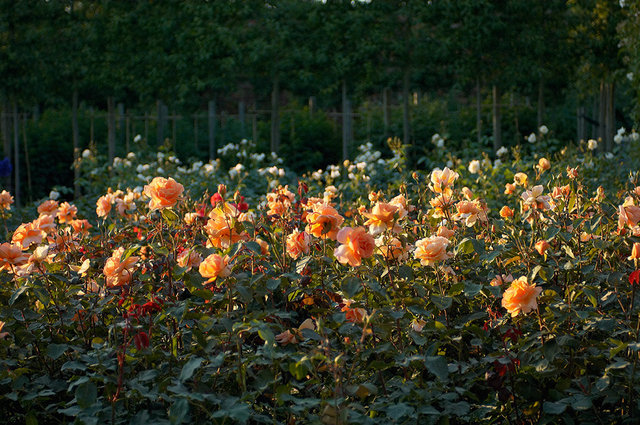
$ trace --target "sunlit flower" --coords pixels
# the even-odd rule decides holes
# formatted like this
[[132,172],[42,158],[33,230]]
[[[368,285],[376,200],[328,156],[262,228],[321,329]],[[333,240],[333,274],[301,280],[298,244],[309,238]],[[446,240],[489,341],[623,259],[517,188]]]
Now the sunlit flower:
[[186,249],[179,254],[177,258],[177,262],[178,266],[184,268],[188,271],[195,267],[199,267],[203,260],[201,255],[196,251],[192,249]]
[[540,158],[536,167],[541,173],[550,169],[551,165],[550,166],[550,161],[546,158],[542,157],[544,158]]
[[414,319],[411,323],[411,327],[413,331],[418,332],[418,333],[421,332],[426,324],[426,321],[425,321],[421,319]]
[[545,125],[541,125],[539,128],[539,130],[540,134],[545,135],[547,134],[549,130],[547,126]]
[[219,277],[228,277],[231,273],[231,268],[229,264],[230,258],[228,255],[223,257],[217,254],[211,254],[202,261],[199,266],[199,271],[201,276],[208,279],[205,283],[213,282]]
[[137,256],[130,256],[123,261],[120,259],[124,253],[124,247],[120,247],[113,252],[112,256],[108,258],[103,269],[103,272],[106,278],[106,283],[107,287],[121,286],[125,285],[131,281],[134,267],[139,259]]
[[15,244],[7,243],[2,243],[0,246],[0,270],[11,270],[12,266],[17,267],[27,263],[29,256],[23,253],[21,246]]
[[393,259],[403,261],[408,258],[409,250],[409,246],[407,245],[405,246],[399,238],[393,237],[389,238],[384,235],[380,235],[375,241],[378,250],[382,256],[388,259]]
[[337,260],[343,264],[348,264],[353,267],[360,266],[362,258],[368,258],[372,256],[376,245],[373,236],[366,232],[366,230],[362,227],[353,228],[349,227],[343,227],[337,234],[337,240],[341,245],[335,249],[334,254]]
[[239,216],[238,210],[232,204],[227,203],[217,207],[212,210],[209,215],[210,218],[205,227],[208,238],[207,243],[208,247],[212,246],[225,249],[237,242],[241,240],[247,240],[248,236],[244,231],[240,231],[241,225],[237,225]]
[[547,195],[542,195],[544,189],[542,185],[538,185],[529,190],[525,191],[521,196],[526,207],[531,208],[543,210],[547,210],[551,208],[550,201],[550,197]]
[[535,243],[535,249],[540,255],[544,255],[547,250],[550,246],[550,244],[545,240],[540,240]]
[[101,218],[106,218],[108,215],[112,207],[112,197],[109,195],[103,195],[97,200],[96,205],[96,215]]
[[[368,224],[370,233],[375,236],[387,230],[392,230],[399,233],[402,229],[397,224],[397,220],[406,216],[406,212],[403,208],[401,212],[398,207],[385,202],[378,202],[373,207],[370,212],[362,212],[363,216],[368,219],[364,224],[366,227]],[[402,212],[405,214],[401,216]]]
[[467,227],[473,226],[478,220],[483,222],[487,220],[485,209],[479,201],[475,200],[476,201],[461,201],[456,204],[457,213],[453,217],[454,220],[464,220]]
[[537,139],[535,133],[531,133],[527,138],[527,141],[530,143],[535,143]]
[[419,259],[421,264],[427,266],[434,265],[438,262],[445,260],[452,257],[452,255],[446,251],[449,244],[449,240],[443,237],[437,236],[421,239],[415,242],[414,258]]
[[505,218],[509,218],[514,216],[514,211],[509,207],[505,205],[505,206],[502,207],[499,214],[500,214],[500,217]]
[[437,232],[436,231],[436,236],[440,236],[449,239],[455,235],[455,230],[449,229],[445,226],[441,225],[440,227],[439,225]]
[[58,211],[59,205],[58,201],[52,200],[47,200],[43,202],[38,206],[37,211],[40,215],[45,214],[53,216],[56,216]]
[[77,211],[77,207],[67,202],[63,202],[59,207],[57,214],[57,216],[59,223],[70,223],[76,217]]
[[640,259],[640,242],[634,242],[634,245],[633,243],[631,254],[628,258],[630,260],[636,260]]
[[590,139],[587,144],[588,150],[594,151],[593,150],[597,149],[598,145],[598,143],[596,140],[592,139]]
[[43,232],[39,228],[34,226],[33,223],[23,223],[15,230],[11,240],[12,243],[18,245],[24,250],[28,249],[32,244],[38,245],[42,242],[43,236]]
[[9,210],[14,202],[14,198],[13,197],[8,191],[4,190],[0,193],[0,209],[5,209]]
[[343,302],[343,306],[341,309],[342,312],[345,312],[346,320],[353,323],[362,323],[367,315],[367,311],[363,308],[352,308],[351,305],[353,301],[346,298]]
[[459,174],[451,170],[446,166],[444,170],[436,169],[432,171],[431,176],[431,183],[429,187],[433,192],[438,193],[443,193],[450,194],[455,181],[459,176]]
[[480,161],[478,160],[472,160],[469,165],[468,167],[468,171],[472,174],[477,174],[480,170]]
[[525,173],[521,172],[519,172],[514,175],[514,184],[521,186],[526,187],[528,183],[528,177]]
[[514,279],[511,273],[507,275],[503,274],[501,275],[497,275],[491,280],[490,285],[493,286],[501,286],[504,284],[513,282]]
[[618,227],[622,228],[626,225],[632,228],[636,226],[640,220],[640,207],[635,205],[634,200],[630,195],[624,201],[623,205],[619,206],[618,211]]
[[311,238],[309,234],[303,231],[294,230],[291,234],[287,236],[286,241],[286,249],[287,253],[291,258],[296,259],[300,257],[301,255],[309,253],[310,249]]
[[312,211],[308,213],[306,217],[307,224],[305,231],[314,236],[320,238],[324,238],[324,237],[335,240],[338,233],[339,228],[345,220],[335,209],[329,205],[322,203],[317,203],[312,206]]
[[149,185],[145,185],[144,190],[145,195],[150,198],[149,207],[150,210],[169,208],[175,205],[184,191],[184,187],[172,178],[155,177]]
[[508,183],[505,185],[505,189],[504,194],[508,194],[507,195],[515,193],[516,189],[516,188],[515,184]]
[[538,308],[536,297],[542,292],[542,288],[538,287],[534,284],[528,284],[527,277],[523,276],[511,283],[510,287],[503,294],[502,306],[514,317],[521,313],[526,314],[533,310]]

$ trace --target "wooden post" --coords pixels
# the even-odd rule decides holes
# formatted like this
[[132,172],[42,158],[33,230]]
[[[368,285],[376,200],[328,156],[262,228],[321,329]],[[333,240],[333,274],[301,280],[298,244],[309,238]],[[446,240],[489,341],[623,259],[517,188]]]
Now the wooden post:
[[215,100],[210,100],[208,103],[208,125],[209,159],[211,160],[216,158],[216,107]]
[[107,100],[108,108],[107,124],[108,128],[108,162],[109,166],[113,166],[113,161],[115,157],[115,146],[116,142],[115,125],[115,102],[113,97],[109,96]]
[[145,111],[144,120],[144,135],[145,143],[149,144],[149,115],[148,111]]
[[198,141],[198,117],[196,112],[194,115],[194,149],[196,153],[197,156],[199,152]]
[[177,116],[175,111],[176,110],[172,111],[172,132],[171,147],[172,151],[176,152],[176,139],[177,135],[176,133],[177,129],[176,126]]
[[477,143],[480,144],[482,139],[482,126],[481,103],[481,93],[480,82],[479,78],[476,78],[476,85],[475,89],[476,93],[476,121]]
[[348,159],[349,147],[350,139],[349,141],[350,132],[349,123],[351,116],[351,109],[349,99],[347,95],[347,85],[346,80],[343,80],[342,85],[342,157],[343,161]]
[[607,151],[611,151],[614,143],[613,139],[616,131],[615,126],[615,103],[614,99],[615,87],[615,83],[611,82],[606,85],[607,90],[606,117],[606,131],[605,135],[606,139],[606,147]]
[[[79,176],[80,141],[78,119],[78,90],[74,88],[72,99],[72,131],[73,153],[74,187],[74,199],[77,199],[80,195]],[[29,165],[27,159],[27,167],[28,181],[30,181],[30,174]],[[26,142],[26,134],[25,137],[25,156],[28,158]]]
[[254,144],[258,144],[258,136],[257,117],[257,112],[255,112],[252,116],[252,140]]
[[545,108],[544,101],[544,82],[542,78],[539,80],[538,91],[537,114],[537,125],[539,129],[544,123],[544,112]]
[[403,72],[403,94],[402,92],[403,100],[403,144],[410,144],[410,129],[409,106],[409,77],[410,77],[408,68]]
[[308,107],[310,116],[313,116],[316,106],[316,100],[315,96],[310,96],[308,102]]
[[130,152],[131,130],[131,112],[130,110],[126,112],[125,125],[125,144],[126,152],[128,153]]
[[245,102],[241,99],[238,103],[238,113],[241,129],[241,139],[246,139],[245,114]]
[[26,112],[23,116],[23,122],[22,120],[23,128],[22,132],[23,136],[23,146],[25,155],[25,159],[27,175],[27,184],[28,198],[30,202],[32,199],[32,184],[30,164],[28,145],[27,138],[27,129],[26,125],[27,121],[27,115]]
[[14,159],[14,193],[16,206],[19,207],[21,206],[21,195],[20,172],[19,142],[19,120],[18,113],[17,104],[14,100],[12,109],[13,111],[13,133],[14,143],[13,147]]
[[118,118],[116,127],[119,132],[118,139],[121,146],[125,144],[125,116],[124,106],[121,102],[117,104],[117,112]]
[[389,93],[390,89],[386,86],[383,91],[383,114],[384,136],[385,138],[389,137],[390,116],[389,105]]
[[502,146],[501,129],[501,122],[500,99],[500,91],[497,85],[493,85],[492,93],[493,101],[493,115],[492,119],[493,123],[493,146],[494,154]]
[[90,107],[90,143],[93,143],[94,141],[94,121],[95,117],[94,115],[94,111],[93,107]]
[[279,148],[280,142],[280,128],[279,99],[279,80],[277,76],[272,81],[271,112],[271,137],[270,146],[271,152],[277,153]]

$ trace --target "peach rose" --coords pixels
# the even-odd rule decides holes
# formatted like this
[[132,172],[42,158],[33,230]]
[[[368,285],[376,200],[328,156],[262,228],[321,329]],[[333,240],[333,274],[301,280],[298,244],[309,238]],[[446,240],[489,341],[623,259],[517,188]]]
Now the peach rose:
[[106,218],[111,210],[112,206],[112,199],[110,195],[104,195],[99,198],[96,203],[97,207],[96,208],[96,215],[102,218]]
[[538,287],[534,284],[529,285],[526,276],[522,276],[513,282],[503,295],[502,306],[514,317],[521,313],[527,314],[538,307],[536,297],[542,292],[542,288]]
[[398,207],[390,204],[391,203],[378,202],[373,207],[370,213],[365,211],[361,213],[364,217],[368,219],[364,224],[365,226],[369,225],[369,232],[374,236],[378,235],[386,230],[392,230],[398,234],[402,229],[396,223],[397,220],[405,216],[406,216],[406,211],[404,211],[404,215],[401,217],[400,211]]
[[633,245],[632,249],[631,254],[628,258],[630,260],[636,260],[640,259],[640,244],[639,242],[635,242]]
[[455,230],[451,230],[449,229],[445,226],[439,226],[438,230],[437,231],[436,236],[440,236],[449,239],[455,235]]
[[618,213],[618,228],[623,228],[626,224],[631,228],[636,226],[640,220],[640,207],[635,205],[632,197],[627,197],[623,205],[619,206]]
[[87,234],[89,230],[93,227],[86,219],[78,219],[70,221],[70,224],[75,232],[78,233]]
[[451,258],[452,255],[446,251],[449,243],[449,240],[443,237],[437,236],[433,236],[431,237],[418,240],[415,244],[416,248],[414,252],[414,258],[419,259],[422,265],[434,265],[438,262]]
[[453,206],[454,202],[452,196],[444,193],[434,198],[429,201],[431,206],[434,208],[434,214],[433,212],[434,217],[438,218],[447,216],[445,212]]
[[334,254],[337,260],[343,264],[348,264],[354,267],[360,266],[362,258],[368,258],[372,256],[375,248],[375,239],[362,227],[353,228],[349,227],[344,227],[337,233],[337,241],[343,244],[335,249]]
[[185,268],[189,271],[194,267],[198,267],[202,262],[202,256],[198,252],[191,250],[184,250],[179,254],[177,259],[177,263],[180,267]]
[[513,282],[514,278],[511,274],[507,275],[503,274],[501,275],[497,275],[491,280],[490,285],[493,286],[502,286],[503,284]]
[[386,238],[383,234],[375,240],[375,241],[379,251],[381,255],[388,259],[405,260],[408,258],[409,246],[404,246],[402,242],[397,237]]
[[8,211],[11,207],[11,203],[12,205],[14,201],[13,197],[8,191],[4,190],[0,193],[0,208],[7,209]]
[[528,177],[525,173],[521,172],[514,174],[514,184],[526,187],[528,182]]
[[15,267],[21,266],[27,263],[29,256],[23,253],[21,246],[15,244],[7,243],[2,243],[0,246],[0,270],[11,270],[13,265]]
[[515,184],[508,183],[505,185],[505,189],[504,194],[508,195],[511,194],[515,193],[516,188]]
[[414,332],[420,333],[423,329],[426,324],[426,321],[422,319],[414,319],[411,323],[411,327]]
[[544,255],[547,250],[550,246],[550,244],[545,240],[538,240],[535,245],[535,249],[540,255]]
[[174,206],[184,191],[184,187],[178,183],[171,177],[167,179],[162,177],[155,177],[149,185],[145,185],[144,190],[144,194],[150,198],[149,207],[150,210],[169,208]]
[[461,201],[456,204],[457,213],[453,217],[454,220],[460,220],[464,219],[467,227],[473,226],[478,220],[482,222],[487,221],[486,213],[482,205],[476,200],[474,201]]
[[546,210],[551,209],[551,201],[550,197],[546,195],[542,195],[544,189],[542,185],[536,185],[530,190],[526,190],[521,196],[526,207],[530,207],[534,209]]
[[16,229],[12,237],[11,242],[19,246],[24,250],[28,249],[30,245],[34,244],[37,245],[41,243],[43,238],[43,232],[38,228],[33,225],[33,223],[23,223]]
[[140,257],[131,256],[122,261],[121,258],[124,252],[124,247],[120,247],[113,252],[112,256],[108,258],[103,269],[103,273],[105,274],[107,287],[111,287],[120,286],[128,284],[131,280],[133,272],[133,269]]
[[313,203],[312,210],[306,217],[307,225],[305,229],[306,232],[316,237],[321,238],[326,237],[335,241],[340,226],[344,221],[344,219],[334,208],[327,204],[323,203]]
[[228,277],[231,273],[231,268],[229,264],[230,258],[227,256],[223,257],[217,254],[211,254],[202,261],[199,266],[199,271],[201,276],[208,279],[205,283],[213,282],[219,277]]
[[226,203],[222,206],[219,206],[213,209],[209,215],[210,218],[205,226],[205,230],[208,237],[207,244],[208,248],[212,246],[224,249],[239,241],[248,239],[248,235],[244,232],[238,231],[239,227],[237,220],[239,213],[235,207],[230,204]]
[[542,173],[550,169],[551,165],[549,160],[543,157],[542,159],[541,157],[536,167],[541,173]]
[[295,259],[299,258],[303,254],[308,254],[310,250],[311,237],[308,233],[295,230],[294,232],[287,236],[286,243],[286,249],[287,253],[291,258]]
[[59,223],[70,223],[76,217],[77,211],[77,207],[67,202],[63,202],[60,206],[57,213],[57,216]]
[[514,216],[514,212],[511,208],[507,206],[503,206],[501,210],[500,211],[500,216],[503,218],[507,218],[512,217]]
[[58,201],[52,200],[47,200],[42,203],[38,206],[37,211],[40,215],[46,214],[47,215],[56,216],[58,211],[59,205]]
[[53,233],[56,228],[56,224],[52,215],[43,214],[37,219],[32,222],[34,226],[47,234]]
[[436,193],[440,193],[451,194],[453,185],[455,181],[459,176],[458,173],[451,170],[446,166],[444,170],[436,169],[432,171],[431,178],[431,183],[429,187],[432,191]]

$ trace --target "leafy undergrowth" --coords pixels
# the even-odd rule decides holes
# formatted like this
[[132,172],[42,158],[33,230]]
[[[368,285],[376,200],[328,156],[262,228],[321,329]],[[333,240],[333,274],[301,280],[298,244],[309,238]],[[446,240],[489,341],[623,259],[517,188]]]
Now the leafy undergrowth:
[[[198,165],[187,167],[173,179],[156,178],[142,188],[103,191],[94,211],[79,211],[70,203],[48,200],[38,206],[39,217],[12,230],[0,248],[0,318],[4,323],[0,335],[0,410],[6,423],[144,424],[149,423],[323,423],[637,423],[639,414],[640,384],[638,373],[640,310],[634,298],[640,278],[636,263],[640,255],[640,188],[618,161],[577,150],[552,159],[522,160],[470,163],[468,169],[453,158],[449,168],[425,173],[403,169],[402,155],[380,162],[378,157],[342,165],[282,187],[286,173],[277,168],[257,173],[239,166],[220,187]],[[4,220],[10,216],[10,196],[0,194]],[[270,189],[265,198],[253,192],[259,183]],[[246,175],[257,180],[249,191]]]

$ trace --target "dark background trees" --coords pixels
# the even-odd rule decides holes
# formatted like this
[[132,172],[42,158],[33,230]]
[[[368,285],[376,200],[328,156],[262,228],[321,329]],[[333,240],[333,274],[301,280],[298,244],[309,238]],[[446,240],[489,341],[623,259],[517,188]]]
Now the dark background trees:
[[[388,136],[395,136],[427,153],[434,147],[425,143],[434,132],[445,132],[462,147],[493,152],[501,146],[515,144],[542,124],[555,125],[556,135],[568,139],[600,137],[606,149],[611,149],[615,127],[633,125],[640,91],[640,58],[639,6],[634,2],[555,0],[532,2],[525,0],[352,1],[348,0],[147,1],[1,1],[0,6],[0,83],[1,129],[5,156],[13,158],[14,176],[4,182],[18,193],[28,179],[28,197],[40,197],[39,180],[72,186],[74,158],[91,144],[109,159],[125,154],[135,133],[145,133],[147,145],[156,148],[167,140],[182,157],[214,158],[217,148],[240,137],[255,137],[263,149],[280,152],[296,169],[315,168],[353,155],[355,142],[370,141],[381,148]],[[56,158],[52,177],[42,170],[31,174],[26,154],[33,160]]]

